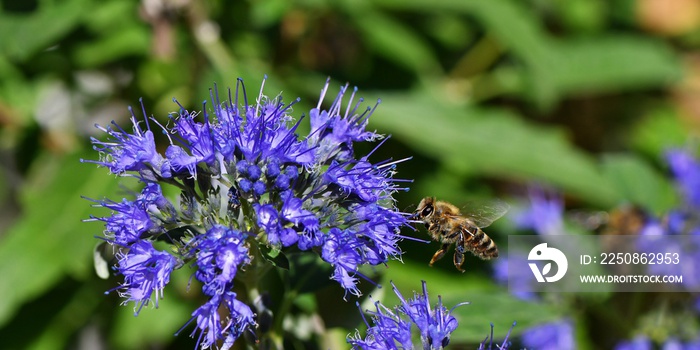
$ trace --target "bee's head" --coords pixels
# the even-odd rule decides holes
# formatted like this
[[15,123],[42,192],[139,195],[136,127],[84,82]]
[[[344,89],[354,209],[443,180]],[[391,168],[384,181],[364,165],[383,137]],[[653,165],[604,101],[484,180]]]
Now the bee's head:
[[424,197],[421,201],[417,207],[412,217],[414,219],[419,219],[424,220],[428,218],[433,215],[435,208],[435,197]]

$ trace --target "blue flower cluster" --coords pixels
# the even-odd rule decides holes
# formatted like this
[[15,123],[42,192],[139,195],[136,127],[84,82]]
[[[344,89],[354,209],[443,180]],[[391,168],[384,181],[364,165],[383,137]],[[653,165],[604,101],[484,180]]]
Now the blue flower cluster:
[[[516,213],[512,219],[517,228],[524,230],[531,230],[540,235],[553,235],[566,233],[564,222],[564,204],[561,197],[540,187],[533,187],[529,192],[529,205],[526,209]],[[575,349],[573,323],[567,319],[561,319],[556,321],[533,326],[524,330],[521,336],[521,343],[528,348],[537,349]],[[509,284],[509,289],[516,291],[513,295],[524,300],[536,300],[540,298],[534,291],[532,273],[527,265],[509,264],[507,258],[496,261],[494,268],[494,279],[503,284]],[[519,271],[508,271],[509,268],[515,268]],[[509,254],[524,254],[517,252],[512,252]],[[528,260],[523,256],[522,261]]]
[[[646,223],[640,234],[648,237],[638,243],[639,250],[651,253],[664,253],[675,252],[684,258],[680,269],[683,279],[683,286],[693,290],[700,287],[700,217],[699,213],[700,207],[700,162],[691,154],[684,150],[672,150],[666,153],[666,160],[674,177],[678,189],[683,199],[682,204],[668,212],[663,220],[652,218],[647,218]],[[678,266],[674,265],[654,264],[656,265],[648,265],[649,273],[674,275],[679,273]],[[678,239],[670,240],[664,239],[663,235],[684,235]]]
[[572,322],[566,319],[556,321],[537,325],[529,328],[524,331],[521,336],[521,343],[529,349],[548,350],[552,350],[575,349],[574,330]]
[[368,328],[364,340],[358,332],[346,339],[356,349],[413,349],[412,337],[414,325],[418,332],[424,349],[441,349],[447,346],[450,340],[450,335],[458,326],[458,320],[451,314],[455,307],[469,303],[461,303],[449,310],[444,307],[440,296],[438,296],[438,302],[434,309],[431,308],[427,290],[426,282],[422,281],[423,294],[414,293],[413,298],[405,299],[392,282],[392,287],[402,304],[391,309],[375,301],[375,311],[369,311],[373,325],[369,325],[365,319]]
[[[564,206],[563,199],[552,191],[534,185],[529,191],[528,196],[529,204],[513,213],[510,218],[517,229],[532,231],[540,236],[567,234],[564,223]],[[535,300],[539,297],[534,293],[536,281],[532,277],[532,272],[527,264],[509,264],[509,257],[515,259],[514,261],[527,261],[526,253],[517,251],[510,251],[508,257],[501,257],[493,263],[493,278],[502,285],[508,285],[513,295],[524,300]],[[512,267],[517,271],[508,271]]]
[[[663,219],[656,218],[635,209],[630,215],[643,215],[644,226],[629,234],[638,234],[645,237],[638,240],[637,247],[640,251],[655,253],[677,252],[684,258],[682,265],[654,264],[646,265],[647,273],[662,275],[683,275],[683,287],[693,290],[700,286],[700,217],[698,213],[700,209],[700,161],[686,150],[673,150],[664,154],[682,199],[682,203],[664,215]],[[564,208],[561,200],[553,196],[547,196],[543,191],[532,191],[530,195],[530,207],[512,219],[519,229],[533,230],[540,235],[558,234],[565,233],[564,222]],[[575,347],[573,323],[569,320],[563,319],[557,321],[539,325],[526,329],[522,334],[522,345],[538,349],[563,349]],[[513,290],[528,290],[528,283],[533,283],[531,278],[508,278],[509,274],[507,261],[502,260],[495,263],[495,278],[502,282],[509,281]],[[652,340],[645,335],[639,335],[632,340],[619,342],[615,350],[642,350],[655,348]],[[700,349],[698,339],[688,339],[684,342],[669,336],[662,344],[662,349]],[[511,276],[531,276],[525,267],[523,271],[510,272]],[[533,299],[537,297],[534,293],[522,293],[517,295],[526,299]],[[674,235],[678,239],[668,240],[665,235]],[[700,306],[700,298],[695,303]]]
[[[413,298],[406,299],[392,282],[393,291],[399,299],[400,305],[390,308],[376,301],[374,311],[367,310],[371,317],[372,323],[371,327],[363,313],[363,318],[368,328],[364,339],[357,330],[354,335],[348,335],[347,340],[354,349],[371,350],[382,350],[413,349],[418,348],[413,345],[414,330],[416,330],[424,350],[433,350],[442,349],[448,346],[452,332],[458,327],[458,320],[452,315],[452,311],[459,306],[470,304],[465,302],[456,305],[449,310],[442,304],[442,298],[438,295],[438,303],[431,309],[426,282],[422,280],[422,294],[414,293]],[[478,350],[493,350],[495,344],[495,349],[506,350],[510,345],[508,339],[515,323],[513,325],[500,345],[493,343],[493,323],[491,327],[491,333],[479,346]]]
[[[655,348],[652,341],[645,336],[640,335],[631,340],[618,343],[613,350],[652,350]],[[682,342],[675,338],[669,338],[661,345],[660,349],[665,350],[696,350],[700,349],[700,340],[696,340],[687,342]]]
[[516,212],[512,220],[519,229],[535,231],[539,235],[550,235],[565,234],[564,225],[564,204],[562,199],[554,195],[539,187],[533,187],[529,192],[530,205],[524,210]]
[[[342,87],[329,109],[321,109],[330,82],[324,86],[317,106],[309,112],[311,129],[307,136],[301,137],[296,133],[302,119],[295,121],[289,114],[297,101],[284,103],[281,95],[270,99],[263,94],[264,82],[254,103],[249,103],[243,82],[239,80],[233,97],[229,90],[228,99],[222,103],[215,88],[211,95],[211,106],[204,105],[201,113],[190,112],[181,106],[164,127],[151,117],[139,122],[131,109],[133,130],[129,131],[118,126],[98,127],[110,137],[105,141],[91,139],[100,160],[82,160],[108,168],[115,175],[136,177],[144,186],[134,200],[94,200],[98,206],[110,209],[112,215],[90,219],[104,221],[106,240],[119,248],[117,270],[125,279],[117,289],[122,296],[137,306],[136,313],[154,298],[156,304],[174,269],[189,265],[196,268],[195,275],[209,301],[192,313],[199,346],[206,348],[222,342],[227,349],[243,333],[256,327],[256,314],[246,301],[240,300],[232,289],[237,276],[269,270],[275,257],[290,249],[315,252],[335,269],[332,276],[347,292],[358,296],[358,268],[363,265],[378,265],[401,256],[399,228],[407,222],[407,215],[396,210],[392,197],[402,180],[393,178],[397,161],[370,162],[369,155],[355,158],[354,143],[381,139],[382,135],[366,130],[368,119],[377,106],[358,111],[363,100],[355,100],[355,89],[346,105],[347,86]],[[162,154],[156,147],[154,129],[160,129],[170,143]],[[164,187],[178,190],[180,196],[174,200],[163,195]],[[171,244],[171,249],[163,249],[164,244]]]

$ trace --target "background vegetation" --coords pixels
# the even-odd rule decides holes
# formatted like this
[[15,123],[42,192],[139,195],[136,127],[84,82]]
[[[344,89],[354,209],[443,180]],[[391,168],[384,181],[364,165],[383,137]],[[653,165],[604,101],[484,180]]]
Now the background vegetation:
[[[130,307],[118,307],[119,297],[103,293],[117,285],[118,279],[98,280],[92,268],[92,250],[102,230],[100,223],[82,223],[94,210],[81,196],[119,199],[124,194],[106,170],[78,162],[80,158],[97,159],[88,137],[103,137],[92,125],[127,121],[129,104],[136,107],[141,97],[148,112],[165,122],[168,113],[177,110],[173,97],[189,109],[198,109],[215,82],[220,87],[234,86],[237,77],[243,78],[250,91],[256,92],[264,74],[269,76],[265,91],[272,96],[281,90],[288,101],[301,95],[302,103],[294,107],[297,116],[315,104],[326,77],[333,78],[333,95],[344,82],[357,86],[367,102],[382,101],[369,126],[393,137],[373,156],[375,160],[413,156],[413,160],[399,165],[399,177],[415,179],[410,192],[398,196],[398,207],[410,212],[423,196],[433,195],[460,205],[472,199],[498,197],[516,205],[532,182],[545,184],[565,194],[567,207],[607,211],[623,203],[632,203],[659,215],[677,203],[661,154],[670,147],[696,145],[692,138],[700,124],[699,85],[700,73],[700,3],[692,0],[488,0],[351,0],[143,1],[117,0],[11,1],[0,2],[0,277],[0,337],[4,349],[90,348],[96,344],[109,348],[192,348],[195,342],[184,334],[173,337],[199,301],[186,291],[189,275],[176,277],[158,310],[146,310],[136,319]],[[389,264],[382,285],[390,279],[406,294],[420,288],[420,278],[427,280],[432,297],[439,293],[448,307],[464,300],[473,303],[455,310],[461,323],[452,341],[471,349],[488,334],[491,321],[502,336],[515,320],[514,335],[532,326],[564,317],[574,320],[579,348],[608,348],[617,340],[634,336],[633,328],[596,328],[594,309],[615,309],[616,296],[575,296],[596,307],[560,308],[557,301],[524,302],[509,295],[506,288],[493,282],[490,265],[468,257],[466,274],[458,274],[447,258],[431,269],[426,264],[438,246],[406,241],[404,261]],[[341,339],[361,322],[354,301],[342,302],[334,285],[315,293],[306,305],[320,313],[332,337]],[[488,233],[502,243],[515,230],[507,220],[500,220]],[[392,293],[385,288],[372,294],[377,300]],[[404,233],[425,238],[424,231]]]

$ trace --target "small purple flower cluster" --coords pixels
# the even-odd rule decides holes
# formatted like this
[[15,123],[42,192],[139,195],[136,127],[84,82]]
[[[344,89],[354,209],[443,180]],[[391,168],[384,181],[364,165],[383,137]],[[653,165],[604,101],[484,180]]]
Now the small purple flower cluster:
[[535,231],[539,235],[550,235],[565,234],[564,225],[564,204],[562,198],[550,193],[543,189],[538,187],[533,187],[529,192],[530,206],[523,210],[514,214],[513,221],[519,229]]
[[[511,218],[517,229],[533,231],[541,236],[566,234],[564,222],[564,206],[563,199],[553,191],[538,187],[532,187],[528,194],[529,205],[519,210],[515,210]],[[508,257],[501,257],[493,263],[493,275],[495,280],[503,285],[507,285],[516,297],[525,300],[536,300],[538,295],[534,292],[536,281],[532,277],[532,272],[527,264],[509,264],[509,257],[517,261],[527,261],[526,253],[511,250]],[[510,272],[509,268],[518,269]]]
[[[639,239],[637,248],[641,251],[662,254],[675,252],[684,258],[682,265],[658,264],[646,265],[649,273],[663,275],[678,275],[680,268],[684,286],[695,290],[700,284],[700,217],[698,213],[700,209],[700,161],[692,154],[683,150],[673,150],[666,153],[666,159],[683,200],[681,204],[668,212],[662,220],[649,216],[645,217],[645,225],[639,233],[645,239]],[[531,207],[513,219],[519,229],[533,230],[540,235],[558,234],[565,233],[563,222],[564,209],[561,201],[540,191],[530,192]],[[572,322],[566,319],[540,325],[524,330],[521,340],[523,345],[538,349],[571,349],[575,347],[573,336],[574,332]],[[513,278],[508,280],[508,265],[506,259],[496,262],[495,277],[500,282],[516,283],[510,288],[518,290],[527,290],[531,278]],[[654,348],[653,342],[644,335],[640,335],[632,340],[619,342],[615,350],[641,350]],[[698,339],[683,342],[669,336],[662,345],[662,349],[700,349]],[[527,300],[537,297],[530,292],[517,295]],[[512,275],[530,276],[526,269]],[[678,239],[671,240],[664,238],[665,235],[675,235]],[[695,302],[700,305],[700,301]]]
[[[144,186],[133,201],[94,200],[98,206],[111,210],[111,216],[91,218],[105,223],[105,240],[119,248],[117,271],[124,276],[124,283],[118,288],[120,295],[137,305],[136,313],[154,297],[156,304],[174,269],[187,265],[196,267],[195,277],[210,300],[193,312],[191,322],[196,320],[199,347],[208,348],[222,341],[226,349],[242,334],[256,327],[256,313],[232,291],[236,276],[269,269],[274,257],[289,249],[317,252],[334,270],[332,277],[348,292],[358,296],[358,268],[363,265],[378,265],[401,256],[399,228],[407,223],[407,215],[396,210],[392,196],[401,180],[393,178],[398,161],[370,162],[369,154],[358,159],[354,153],[354,143],[382,139],[381,135],[366,130],[367,121],[377,106],[357,112],[363,100],[354,101],[356,90],[350,96],[347,108],[343,108],[348,86],[343,87],[328,110],[320,109],[330,82],[323,88],[318,105],[310,111],[311,132],[305,137],[299,137],[296,132],[301,120],[295,122],[289,113],[296,102],[284,103],[281,96],[271,99],[263,95],[264,82],[255,103],[250,104],[240,79],[234,95],[222,103],[215,89],[211,95],[211,111],[204,105],[200,116],[181,107],[165,127],[152,118],[139,122],[131,110],[133,131],[126,131],[113,122],[113,127],[98,127],[110,137],[106,142],[92,138],[93,146],[100,154],[100,160],[84,160],[107,168],[115,175],[136,177]],[[158,151],[152,127],[155,122],[170,142],[164,153]],[[164,187],[175,188],[180,194],[176,201],[163,195]],[[229,317],[219,316],[222,309],[228,310]],[[162,250],[165,242],[175,247]]]
[[[645,240],[640,241],[639,247],[641,251],[652,253],[677,253],[684,258],[681,267],[683,279],[683,286],[693,289],[700,287],[700,216],[698,212],[700,208],[700,162],[689,152],[682,150],[672,150],[666,153],[666,160],[674,177],[677,187],[683,199],[682,204],[668,212],[663,220],[648,218],[645,226],[640,234],[647,236]],[[678,266],[674,265],[657,264],[648,266],[649,273],[660,274],[678,274]],[[664,235],[684,236],[674,240],[663,239]]]
[[573,325],[570,320],[563,319],[556,321],[542,324],[528,328],[521,334],[521,343],[529,349],[548,350],[572,350],[576,348],[574,337],[574,330]]
[[[566,234],[564,223],[564,204],[561,197],[544,189],[534,186],[529,193],[530,205],[512,218],[517,228],[525,230],[532,230],[539,235],[545,236],[549,235]],[[528,348],[537,349],[575,349],[573,325],[570,320],[561,319],[556,321],[537,325],[525,329],[521,337],[522,344]],[[524,300],[536,300],[540,297],[530,290],[534,290],[532,273],[527,265],[509,264],[507,258],[496,262],[494,268],[494,278],[499,282],[504,284],[509,283],[509,289],[517,291],[513,295]],[[518,271],[507,271],[511,267],[519,269]],[[516,252],[511,252],[511,254],[523,254]],[[518,260],[528,260],[524,257]]]
[[402,304],[391,309],[375,301],[375,311],[369,311],[373,325],[369,325],[365,319],[368,328],[364,340],[357,331],[354,336],[348,336],[347,341],[356,349],[414,349],[412,339],[414,325],[418,332],[424,349],[442,349],[449,344],[451,333],[458,327],[458,320],[451,314],[455,307],[469,303],[461,303],[449,310],[444,307],[440,296],[438,296],[438,302],[434,309],[431,308],[427,290],[426,282],[422,281],[423,294],[414,293],[413,298],[405,299],[392,282],[393,290]]
[[[650,350],[654,349],[653,341],[645,336],[640,335],[631,340],[618,343],[613,350]],[[700,349],[700,339],[687,342],[682,342],[675,338],[669,338],[661,345],[660,349],[665,350],[696,350]]]
[[[460,306],[470,304],[466,302],[455,305],[449,311],[442,303],[442,298],[438,295],[438,303],[431,309],[426,282],[422,280],[422,294],[414,293],[413,298],[406,299],[392,282],[393,291],[399,299],[401,305],[389,308],[377,301],[374,303],[375,311],[367,310],[371,317],[372,323],[371,327],[363,313],[363,318],[367,327],[366,335],[363,339],[359,331],[347,337],[348,343],[352,345],[353,349],[372,350],[383,350],[412,349],[416,348],[413,344],[414,335],[413,331],[416,330],[424,350],[435,350],[442,349],[448,346],[451,334],[455,331],[458,325],[458,321],[452,314],[453,310]],[[515,324],[514,322],[511,328],[501,344],[493,344],[493,324],[491,324],[491,334],[480,345],[478,350],[507,350],[510,345],[508,339]]]

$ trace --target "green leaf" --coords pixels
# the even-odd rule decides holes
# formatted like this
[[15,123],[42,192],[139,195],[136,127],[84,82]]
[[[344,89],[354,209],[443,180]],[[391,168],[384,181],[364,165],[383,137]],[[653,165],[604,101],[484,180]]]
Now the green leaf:
[[8,230],[0,245],[0,275],[4,279],[0,286],[0,325],[4,324],[23,303],[36,297],[50,288],[67,274],[82,276],[92,275],[92,248],[96,242],[94,236],[102,232],[101,222],[81,222],[95,211],[87,200],[80,198],[82,194],[98,196],[113,194],[118,182],[103,169],[98,169],[93,165],[81,164],[77,155],[55,158],[44,155],[35,164],[29,184],[23,187],[22,204],[25,213],[21,220]]
[[262,245],[259,248],[263,257],[268,261],[273,264],[273,266],[281,268],[285,270],[289,270],[290,263],[285,254],[280,251],[280,250],[276,248],[272,248]]
[[90,15],[85,17],[84,21],[87,28],[97,34],[105,34],[117,32],[122,30],[126,30],[135,25],[142,26],[146,26],[142,18],[136,15],[139,11],[139,4],[135,2],[118,0],[103,1],[90,12]]
[[269,1],[258,2],[255,6],[251,6],[251,11],[250,15],[252,23],[264,27],[269,27],[281,22],[285,15],[287,15],[293,4],[284,0],[267,0]]
[[[24,325],[25,328],[33,332],[32,336],[26,338],[27,345],[21,348],[32,350],[67,348],[71,342],[73,336],[81,330],[85,326],[89,319],[94,318],[99,306],[100,302],[104,300],[104,295],[96,288],[96,284],[85,283],[78,289],[71,293],[69,299],[64,295],[58,297],[51,295],[53,298],[52,306],[61,307],[51,313],[43,314],[43,317],[48,321],[45,328],[38,332],[36,320],[28,320]],[[14,322],[18,319],[13,319],[13,327],[17,326]],[[38,314],[34,312],[34,317]],[[14,348],[10,346],[7,348]]]
[[657,214],[661,214],[666,212],[675,206],[678,202],[677,193],[671,184],[660,174],[646,162],[635,156],[627,154],[610,154],[603,157],[602,164],[604,175],[615,187],[622,197],[637,205]]
[[70,0],[57,2],[51,1],[40,1],[38,10],[28,15],[20,15],[0,12],[0,55],[5,55],[16,60],[24,60],[41,50],[45,49],[59,41],[59,39],[78,26],[84,14],[89,13],[89,0]]
[[641,37],[623,36],[609,36],[585,40],[574,40],[558,42],[554,47],[557,65],[551,67],[556,79],[556,87],[562,95],[566,95],[587,92],[602,93],[636,89],[637,90],[669,85],[680,78],[681,72],[679,61],[669,47],[660,42]]
[[606,207],[617,204],[620,199],[616,190],[601,174],[594,160],[584,153],[570,145],[562,133],[556,129],[532,126],[523,122],[515,115],[506,111],[469,106],[465,107],[451,103],[441,96],[437,96],[443,89],[440,85],[429,89],[408,94],[382,94],[382,103],[370,124],[381,130],[390,132],[425,155],[442,161],[465,174],[485,174],[517,179],[538,180],[555,185],[592,203]]
[[672,148],[681,148],[686,147],[689,139],[689,131],[692,129],[682,123],[681,118],[677,110],[669,106],[653,109],[641,122],[637,123],[631,134],[631,144],[633,148],[655,159],[662,160],[664,152]]
[[300,294],[316,291],[320,289],[336,283],[329,278],[332,273],[332,267],[320,259],[320,257],[307,254],[291,253],[286,254],[290,264],[289,273],[289,285]]
[[563,40],[550,36],[542,26],[538,16],[524,5],[516,1],[434,0],[428,8],[423,1],[381,0],[379,5],[397,9],[440,12],[451,11],[474,16],[503,47],[525,64],[524,69],[520,71],[519,94],[529,98],[542,108],[551,108],[559,100],[567,95],[585,92],[607,92],[663,86],[667,85],[681,77],[680,62],[672,50],[661,42],[641,37],[613,35],[595,37],[588,40]]
[[78,48],[75,52],[75,61],[80,65],[84,67],[95,67],[124,58],[130,55],[145,55],[149,52],[150,46],[150,41],[147,29],[139,27],[129,27],[129,28],[113,32],[111,34],[96,42],[88,42]]
[[[194,309],[189,303],[175,295],[172,290],[168,297],[158,300],[158,308],[144,307],[137,316],[134,316],[134,308],[132,303],[125,306],[114,306],[118,311],[112,331],[110,343],[121,349],[131,349],[142,348],[144,344],[154,343],[161,344],[166,344],[176,340],[174,334],[189,320]],[[190,334],[188,330],[178,336],[185,338]],[[197,342],[193,339],[191,343],[193,348]]]
[[572,0],[565,2],[554,2],[553,4],[556,9],[556,16],[561,16],[560,21],[570,30],[566,32],[584,33],[588,34],[597,33],[605,29],[606,22],[608,19],[608,4],[602,0]]
[[545,107],[552,106],[559,96],[556,90],[556,77],[550,68],[558,63],[551,47],[552,39],[543,30],[535,15],[524,6],[512,1],[449,0],[439,0],[431,1],[428,7],[424,1],[416,0],[380,0],[378,5],[403,10],[444,12],[445,11],[473,16],[482,24],[489,33],[495,37],[502,46],[523,61],[527,69],[522,76],[520,93],[529,97],[540,105]]
[[413,71],[418,72],[435,71],[439,66],[437,60],[428,44],[414,30],[391,18],[378,11],[374,11],[370,8],[361,7],[357,9],[353,6],[347,9],[352,10],[353,20],[357,23],[357,27],[361,32],[372,50],[387,59]]

